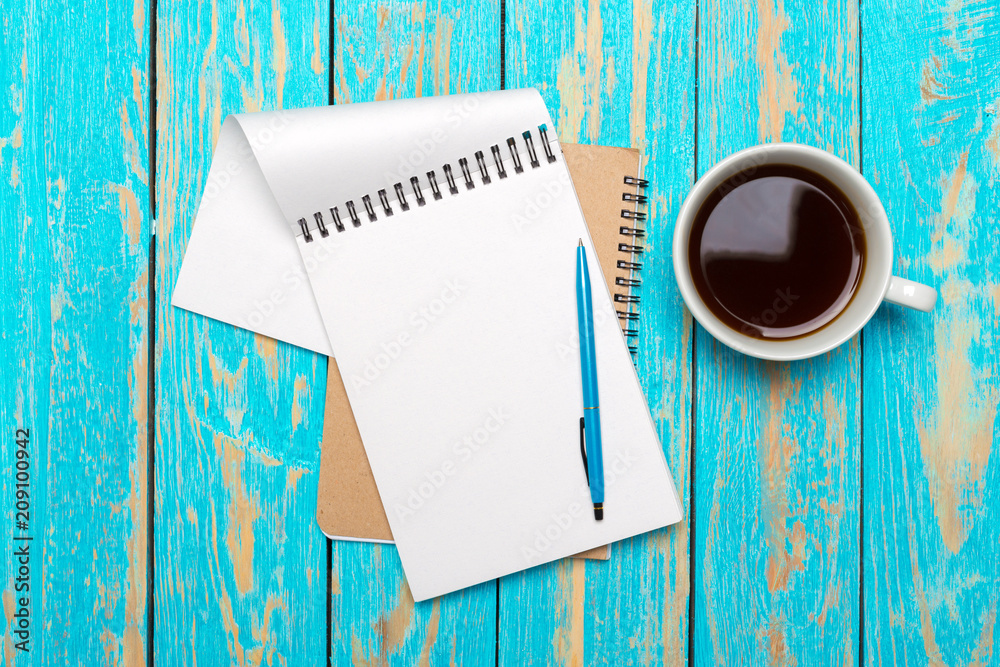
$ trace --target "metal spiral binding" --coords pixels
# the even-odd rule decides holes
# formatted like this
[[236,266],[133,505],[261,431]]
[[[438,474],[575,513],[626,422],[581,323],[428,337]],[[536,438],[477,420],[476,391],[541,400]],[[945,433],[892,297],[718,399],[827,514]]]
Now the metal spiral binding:
[[[629,340],[629,350],[634,356],[638,349],[632,342],[638,335],[637,325],[639,318],[640,295],[636,293],[641,284],[638,274],[642,267],[640,260],[645,247],[642,243],[646,232],[640,225],[647,217],[645,211],[623,208],[620,216],[631,223],[619,227],[619,234],[628,238],[627,242],[620,242],[617,249],[627,257],[617,260],[617,269],[628,271],[628,277],[617,276],[615,280],[615,285],[625,289],[614,294],[616,309],[624,334]],[[647,195],[630,192],[623,192],[621,201],[630,203],[638,207],[646,205],[648,201]],[[625,176],[624,185],[644,189],[648,187],[648,181],[637,177]]]
[[[473,190],[477,184],[488,185],[495,179],[506,179],[511,170],[515,174],[524,173],[526,165],[538,169],[542,163],[536,150],[531,131],[524,131],[521,136],[524,146],[519,149],[517,139],[510,137],[504,143],[510,152],[507,161],[511,168],[507,169],[500,144],[494,144],[488,149],[494,161],[491,167],[484,151],[476,151],[473,155],[475,170],[467,157],[458,158],[460,178],[466,190]],[[385,217],[394,216],[396,204],[400,212],[409,211],[412,207],[408,199],[403,181],[393,184],[391,193],[386,187],[376,192],[377,202],[368,193],[361,197],[362,208],[369,223],[377,222],[380,214]],[[444,164],[439,171],[443,173],[445,189],[440,186],[436,169],[426,172],[426,186],[422,185],[421,179],[417,176],[410,177],[409,184],[416,207],[424,207],[429,197],[438,200],[444,198],[443,189],[452,195],[460,194],[455,171],[450,164]],[[324,239],[332,234],[322,211],[312,213],[312,225],[306,217],[300,217],[296,223],[306,244],[315,240],[315,232]],[[546,163],[556,162],[556,157],[549,143],[546,124],[537,128]],[[329,210],[333,230],[337,233],[345,232],[348,228],[342,220],[339,206],[332,206]],[[353,200],[344,202],[353,227],[361,227],[363,223]],[[425,197],[425,187],[429,189],[429,194]]]

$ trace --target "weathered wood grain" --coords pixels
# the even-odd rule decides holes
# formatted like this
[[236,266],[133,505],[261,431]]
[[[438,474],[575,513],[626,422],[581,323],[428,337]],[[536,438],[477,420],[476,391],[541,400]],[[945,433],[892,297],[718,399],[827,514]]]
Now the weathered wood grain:
[[[700,664],[852,664],[858,659],[859,603],[860,348],[857,338],[828,354],[810,361],[780,364],[760,362],[731,351],[698,327],[696,333],[695,495],[693,660]],[[762,142],[796,141],[825,148],[857,166],[859,161],[858,69],[858,4],[770,0],[741,5],[711,0],[700,5],[698,168],[700,174],[731,152]]]
[[865,663],[872,664],[982,665],[996,662],[997,608],[1000,595],[1000,514],[997,407],[1000,400],[997,351],[1000,324],[1000,259],[996,231],[1000,210],[996,187],[1000,169],[1000,19],[995,3],[985,1],[908,3],[867,0],[863,3],[863,169],[883,200],[896,238],[895,265],[897,274],[934,285],[940,290],[936,311],[929,315],[885,305],[864,332],[864,525]]
[[[139,0],[125,13],[91,1],[77,4],[4,3],[0,9],[0,333],[0,407],[2,475],[3,601],[5,624],[2,642],[5,664],[144,664],[147,648],[147,414],[149,193],[148,174],[148,6]],[[15,530],[15,429],[30,429],[30,529]],[[30,652],[17,653],[11,632],[17,597],[31,597]],[[30,592],[15,588],[18,564],[11,538],[30,534]]]
[[[333,69],[335,104],[495,89],[500,88],[500,10],[498,5],[482,3],[373,2],[366,0],[354,0],[336,3]],[[492,582],[416,605],[407,588],[395,547],[334,541],[331,577],[331,664],[428,664],[489,665],[494,664],[496,631],[496,585]]]
[[329,4],[277,2],[258,4],[239,1],[227,4],[162,1],[158,4],[157,55],[157,254],[155,588],[155,659],[158,664],[314,665],[326,659],[326,542],[315,521],[315,499],[327,359],[169,306],[171,295],[223,118],[230,113],[327,103]]
[[[543,94],[562,141],[637,147],[644,153],[645,175],[652,183],[644,261],[638,369],[678,491],[687,507],[691,404],[691,328],[672,277],[670,250],[674,219],[694,176],[694,2],[671,3],[657,1],[592,3],[585,8],[568,3],[508,3],[506,15],[506,82],[508,87],[536,86]],[[687,657],[689,575],[687,523],[613,545],[610,562],[564,560],[500,579],[499,663],[505,665],[552,664],[683,664]]]
[[[563,140],[642,147],[653,186],[638,367],[679,489],[693,485],[694,529],[689,570],[687,525],[615,546],[611,563],[564,561],[420,605],[412,603],[393,547],[336,543],[328,574],[325,542],[313,520],[326,360],[169,307],[169,300],[223,117],[233,111],[326,104],[330,75],[338,102],[499,88],[500,6],[338,0],[334,55],[328,54],[329,3],[158,3],[156,414],[147,403],[149,199],[149,5],[141,0],[124,12],[98,5],[4,4],[0,9],[0,337],[0,459],[13,471],[15,427],[31,428],[34,640],[31,664],[143,664],[151,647],[159,664],[316,664],[331,650],[333,664],[492,664],[500,664],[799,663],[960,664],[994,663],[1000,577],[996,447],[1000,393],[996,360],[1000,302],[996,185],[1000,172],[1000,17],[987,0],[865,1],[859,24],[857,4],[767,0],[741,5],[708,0],[700,5],[698,173],[734,150],[762,141],[796,140],[824,147],[861,166],[893,219],[898,273],[938,285],[942,298],[931,316],[883,306],[859,339],[812,363],[752,363],[693,328],[674,288],[668,247],[677,209],[694,175],[694,3],[506,4],[506,86],[539,86]],[[147,563],[147,435],[156,427],[155,562]],[[12,663],[15,561],[5,556],[3,658]],[[1,538],[11,539],[15,489],[5,473],[0,494]],[[864,517],[859,516],[861,436],[864,442]],[[155,564],[155,610],[148,607],[147,577]],[[863,44],[863,86],[859,85],[859,36]],[[693,436],[695,475],[687,474]]]

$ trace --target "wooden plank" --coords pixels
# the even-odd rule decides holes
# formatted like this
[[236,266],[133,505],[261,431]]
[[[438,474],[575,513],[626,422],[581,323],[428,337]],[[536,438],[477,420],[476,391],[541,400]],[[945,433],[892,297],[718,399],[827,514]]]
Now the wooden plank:
[[157,331],[156,350],[155,659],[162,664],[314,665],[326,660],[326,541],[315,522],[315,500],[326,369],[326,358],[170,307],[169,302],[222,121],[228,113],[325,104],[328,96],[328,3],[192,3],[161,1],[158,6],[157,57]]
[[[31,664],[95,663],[145,664],[147,647],[147,414],[149,193],[148,176],[148,6],[140,0],[124,13],[90,1],[72,9],[6,2],[0,10],[0,213],[4,225],[0,240],[0,351],[0,420],[4,429],[0,447],[5,472],[2,483],[3,540],[9,547],[3,570],[5,625],[2,642],[6,663]],[[29,429],[28,529],[15,529],[15,429]],[[15,617],[21,597],[31,601],[28,653],[18,653]],[[28,544],[31,572],[25,583],[13,550]],[[33,541],[11,542],[26,535]]]
[[[670,247],[677,211],[694,178],[694,2],[669,3],[654,0],[640,3],[592,2],[585,8],[569,5],[508,2],[506,16],[506,82],[508,87],[536,86],[542,92],[562,141],[637,147],[644,152],[645,176],[652,181],[644,261],[638,370],[675,482],[687,508],[691,402],[691,325],[672,278]],[[566,560],[500,579],[499,663],[506,665],[549,664],[683,664],[687,659],[689,577],[687,523],[613,545],[610,562]]]
[[[451,0],[431,6],[424,2],[389,2],[354,0],[336,3],[333,77],[336,103],[356,102],[495,89],[500,88],[500,6],[484,3],[469,4]],[[332,664],[435,664],[490,665],[494,664],[496,631],[496,585],[492,582],[416,605],[407,588],[395,547],[334,541],[331,577]]]
[[[858,659],[859,603],[860,346],[857,337],[837,350],[810,361],[780,364],[760,362],[731,351],[698,327],[696,333],[695,533],[693,551],[695,566],[693,660],[699,663],[742,664],[814,664],[821,655],[825,664],[851,664]],[[856,166],[859,160],[858,71],[858,13],[857,2],[818,4],[799,0],[762,0],[749,6],[711,0],[701,5],[700,25],[698,167],[701,174],[726,155],[757,143],[792,140],[825,148]]]
[[1000,210],[995,194],[1000,166],[1000,86],[997,62],[1000,19],[993,2],[902,2],[865,0],[863,7],[863,166],[886,208],[895,234],[897,274],[938,286],[938,308],[930,315],[885,305],[865,331],[864,452],[864,564],[865,662],[869,664],[986,664],[995,661],[1000,563],[997,559],[1000,464],[998,460],[1000,379],[996,348],[1000,330],[1000,254],[994,237]]

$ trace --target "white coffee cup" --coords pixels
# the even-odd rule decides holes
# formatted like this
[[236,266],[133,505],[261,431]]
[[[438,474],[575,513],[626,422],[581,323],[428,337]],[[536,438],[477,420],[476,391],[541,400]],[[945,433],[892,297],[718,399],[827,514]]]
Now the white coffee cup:
[[[884,209],[874,190],[861,174],[841,159],[823,150],[795,143],[779,143],[756,146],[731,155],[714,166],[695,183],[682,206],[677,220],[673,244],[673,260],[676,277],[683,300],[697,321],[719,341],[744,354],[763,359],[788,361],[813,357],[835,348],[851,338],[866,324],[881,303],[885,301],[927,312],[933,309],[938,295],[933,288],[892,275],[893,244],[890,226]],[[693,222],[706,197],[722,182],[740,172],[770,164],[791,165],[808,169],[825,177],[840,189],[853,205],[859,216],[864,230],[866,249],[862,276],[849,303],[833,320],[816,330],[799,337],[780,340],[756,338],[730,328],[711,312],[696,289],[689,264],[688,246]]]

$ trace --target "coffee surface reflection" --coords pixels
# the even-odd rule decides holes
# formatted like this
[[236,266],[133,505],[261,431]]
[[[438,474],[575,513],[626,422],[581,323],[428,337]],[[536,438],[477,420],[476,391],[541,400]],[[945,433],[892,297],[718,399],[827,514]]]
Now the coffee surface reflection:
[[709,194],[695,217],[689,243],[689,262],[696,289],[711,312],[730,328],[755,338],[786,339],[806,335],[831,322],[849,303],[864,271],[865,240],[863,228],[855,209],[835,185],[814,172],[792,165],[767,165],[745,170],[727,179]]

